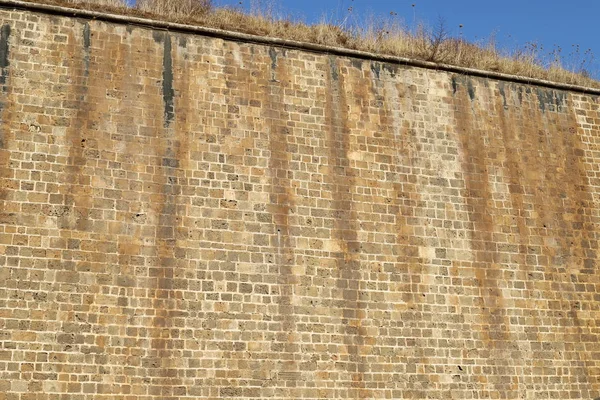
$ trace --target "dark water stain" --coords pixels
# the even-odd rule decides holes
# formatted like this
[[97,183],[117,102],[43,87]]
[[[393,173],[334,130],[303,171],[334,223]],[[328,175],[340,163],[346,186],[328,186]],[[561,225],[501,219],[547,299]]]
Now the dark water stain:
[[173,66],[172,55],[171,36],[165,33],[164,38],[163,73],[162,91],[165,110],[164,111],[164,124],[165,128],[168,128],[173,120],[174,116],[174,97],[175,95],[173,87]]
[[359,70],[362,70],[363,61],[362,59],[358,59],[354,58],[350,60],[353,67]]
[[10,215],[5,215],[6,206],[6,202],[9,197],[9,191],[17,189],[16,184],[11,178],[12,172],[8,142],[14,135],[10,128],[10,122],[13,118],[13,102],[11,98],[12,91],[7,83],[9,78],[9,54],[10,50],[9,45],[9,41],[11,30],[11,26],[5,23],[0,30],[0,83],[2,86],[2,97],[0,101],[0,218],[7,222],[6,218],[13,219]]
[[[188,118],[189,111],[186,101],[190,96],[189,67],[185,56],[177,58],[178,52],[175,52],[175,60],[171,60],[170,39],[166,34],[163,42],[165,49],[165,58],[169,59],[167,68],[171,75],[176,72],[180,78],[177,82],[180,86],[178,92],[182,94],[171,101],[182,101],[177,106],[179,111],[168,124],[155,127],[158,134],[155,140],[155,153],[159,162],[156,168],[157,191],[153,207],[158,218],[155,228],[156,254],[155,264],[150,268],[149,274],[154,283],[152,294],[152,306],[154,313],[151,324],[152,330],[150,343],[152,350],[146,360],[151,369],[151,375],[154,387],[160,387],[163,392],[171,395],[176,387],[183,386],[182,376],[177,368],[172,366],[181,350],[181,342],[177,340],[181,335],[181,328],[176,325],[175,318],[185,316],[187,311],[182,304],[183,296],[181,291],[186,289],[185,283],[177,280],[181,268],[185,268],[186,249],[181,246],[179,233],[185,207],[181,204],[186,200],[183,195],[187,182],[185,172],[188,168],[190,140],[189,136],[190,128]],[[163,79],[165,63],[163,58]],[[174,92],[174,86],[169,88]]]
[[386,70],[391,77],[391,78],[395,78],[397,74],[399,69],[399,65],[390,63],[382,63],[382,68],[385,72]]
[[[177,202],[180,186],[172,184],[176,181],[177,174],[172,167],[163,167],[162,172],[163,183],[160,187],[157,205],[158,222],[156,226],[156,237],[157,265],[150,268],[149,276],[154,282],[152,302],[152,307],[154,314],[152,321],[151,347],[155,356],[159,361],[151,375],[157,378],[157,384],[161,386],[172,386],[170,380],[176,376],[176,372],[169,366],[164,364],[172,361],[173,347],[171,339],[173,335],[173,317],[177,311],[177,302],[173,284],[175,269],[177,265],[177,260],[174,255],[176,244],[176,230],[178,225]],[[165,331],[169,333],[167,338],[163,337]]]
[[274,72],[276,70],[277,66],[277,50],[273,47],[269,47],[269,48],[268,52],[271,59],[271,68]]
[[[474,283],[478,288],[473,300],[478,312],[477,330],[472,333],[480,357],[484,357],[489,368],[486,374],[493,390],[503,393],[501,398],[516,398],[515,389],[505,384],[506,377],[511,375],[504,363],[502,355],[515,350],[511,330],[511,310],[507,306],[503,290],[504,285],[502,277],[506,275],[502,251],[496,237],[499,232],[503,232],[504,210],[494,206],[495,190],[490,181],[495,179],[495,169],[501,167],[502,159],[496,149],[502,146],[502,136],[494,131],[498,124],[495,113],[484,100],[473,103],[466,89],[458,90],[454,119],[462,155],[462,166],[465,188],[464,199],[467,205],[469,229],[468,238],[473,259],[469,264],[474,273]],[[494,90],[489,90],[491,98]],[[501,101],[498,96],[494,101]]]
[[[108,74],[92,73],[88,75],[85,71],[88,67],[94,72],[95,63],[86,63],[87,52],[84,34],[85,28],[77,23],[68,33],[66,42],[57,42],[55,50],[57,54],[69,54],[63,61],[64,71],[59,78],[70,78],[69,82],[56,91],[63,99],[62,108],[68,122],[64,138],[64,148],[69,154],[63,162],[63,169],[57,179],[59,200],[62,196],[62,204],[55,206],[53,211],[47,215],[55,217],[59,237],[68,243],[75,237],[95,243],[110,241],[108,232],[103,232],[105,240],[94,236],[99,230],[92,217],[93,199],[92,175],[99,172],[91,168],[87,169],[88,160],[96,165],[100,156],[98,150],[94,127],[96,120],[95,108],[105,97]],[[117,53],[112,60],[104,65],[104,71],[110,71],[121,60]],[[98,293],[103,277],[88,285],[92,293]],[[80,284],[79,274],[87,269],[74,271],[71,282]],[[100,249],[90,250],[92,255],[111,258]],[[105,272],[107,278],[115,265],[111,265]],[[109,54],[115,48],[108,44],[106,50]],[[71,248],[79,248],[80,241],[76,240],[77,244]]]
[[[510,206],[504,213],[513,226],[512,243],[518,246],[517,253],[512,261],[517,263],[526,276],[532,276],[538,266],[531,263],[529,253],[532,234],[531,219],[527,218],[527,210],[530,206],[530,197],[526,193],[530,192],[532,182],[528,182],[527,175],[523,173],[524,165],[528,164],[527,160],[522,158],[522,154],[535,153],[531,149],[531,144],[536,135],[531,132],[531,125],[535,125],[530,115],[525,116],[530,110],[520,106],[522,100],[517,100],[519,104],[513,104],[514,97],[508,96],[508,104],[501,104],[498,98],[493,104],[496,111],[497,121],[490,122],[500,131],[494,136],[500,143],[497,147],[504,160],[502,173],[509,193]],[[537,309],[529,314],[534,326],[539,325]],[[515,353],[515,362],[526,362],[523,357],[529,358],[527,354],[522,354]],[[541,163],[529,161],[528,172],[537,169]],[[508,90],[509,94],[513,89],[522,94],[521,86],[516,88],[511,85]],[[524,386],[524,381],[519,383]]]
[[371,64],[371,70],[374,76],[379,80],[380,79],[381,67],[381,63],[379,62],[373,61],[369,64]]
[[456,94],[459,90],[460,86],[465,87],[468,94],[468,96],[471,101],[475,100],[476,95],[476,91],[472,81],[472,77],[461,75],[452,75],[451,78],[451,83],[453,90],[453,94]]
[[[489,144],[502,155],[505,181],[510,195],[510,209],[503,211],[516,227],[515,235],[518,246],[518,257],[514,260],[526,276],[524,298],[530,305],[529,315],[531,331],[535,332],[549,312],[560,317],[556,320],[565,332],[577,327],[579,337],[574,341],[582,344],[580,349],[572,350],[576,353],[569,357],[585,363],[580,357],[587,333],[585,323],[579,320],[576,309],[565,312],[561,301],[550,301],[547,309],[535,307],[540,298],[555,299],[548,285],[549,281],[565,300],[580,298],[576,288],[564,271],[572,261],[578,259],[585,270],[585,259],[578,258],[589,248],[598,248],[594,233],[588,236],[585,222],[587,213],[576,210],[575,204],[592,204],[593,200],[587,189],[585,165],[580,156],[585,146],[576,130],[577,123],[574,113],[548,113],[549,107],[540,107],[538,91],[528,91],[511,85],[509,90],[526,95],[518,99],[507,95],[508,105],[502,104],[499,98],[494,101],[495,116],[489,122],[499,129],[499,135],[494,135]],[[573,105],[568,105],[568,98],[543,93],[544,101],[551,100],[556,109],[573,109]],[[541,241],[554,244],[539,246],[539,253],[532,257],[532,243]],[[533,350],[533,359],[544,357],[544,350]],[[586,369],[582,368],[582,378],[589,382]],[[536,218],[527,217],[535,212]]]
[[277,49],[273,47],[269,47],[268,53],[271,60],[271,66],[270,70],[271,74],[271,78],[270,81],[274,83],[279,82],[277,79],[278,58],[278,54]]
[[552,111],[562,111],[564,107],[566,96],[565,92],[552,89],[538,87],[536,90],[540,110],[544,112],[545,110]]
[[366,333],[362,323],[365,312],[361,297],[360,244],[358,237],[358,216],[352,205],[352,194],[356,182],[350,164],[348,153],[350,147],[348,121],[348,104],[346,96],[345,76],[339,73],[340,67],[336,57],[330,55],[327,79],[326,120],[328,132],[329,165],[331,166],[329,180],[332,186],[334,229],[331,239],[336,239],[341,247],[341,251],[333,254],[336,259],[337,269],[336,286],[343,296],[339,305],[343,310],[342,329],[349,359],[344,366],[347,372],[351,375],[354,397],[362,398],[366,389],[365,376],[367,369],[365,357],[361,355],[361,349],[366,343],[365,337]]
[[381,75],[382,71],[387,72],[391,78],[395,78],[398,70],[398,65],[384,62],[371,61],[371,71],[373,75],[377,78],[377,80],[381,79]]
[[475,89],[473,85],[472,80],[469,78],[467,78],[467,88],[469,96],[472,102],[475,98]]
[[156,31],[156,30],[152,32],[152,34],[153,38],[156,43],[163,43],[166,35],[166,33],[162,31]]
[[[6,84],[8,79],[9,73],[9,64],[10,66],[9,57],[9,39],[11,31],[11,28],[9,24],[4,24],[0,30],[0,84],[2,87],[2,92],[7,94],[8,90],[8,86]],[[6,148],[6,137],[3,129],[0,129],[0,149]],[[4,101],[0,101],[0,114],[4,107]]]
[[505,83],[503,82],[499,82],[498,85],[499,90],[501,97],[502,95],[503,103],[503,107],[507,108],[507,102],[505,90]]
[[[7,94],[8,90],[8,86],[6,85],[9,75],[9,54],[10,50],[9,45],[9,39],[11,31],[10,25],[4,24],[0,30],[0,85],[2,85],[2,92]],[[0,149],[6,148],[6,138],[3,129],[0,129]],[[0,113],[2,112],[4,105],[4,98],[0,103]]]
[[75,117],[66,133],[67,142],[69,147],[68,154],[68,165],[66,169],[66,184],[62,191],[64,195],[64,205],[72,211],[59,218],[59,227],[66,229],[74,229],[82,231],[87,231],[91,229],[92,224],[89,218],[90,209],[92,205],[91,190],[89,184],[90,176],[83,173],[87,161],[86,150],[97,150],[88,148],[87,128],[91,117],[90,113],[92,106],[90,99],[90,90],[92,96],[99,95],[93,91],[98,91],[101,86],[92,84],[102,78],[97,74],[90,75],[85,71],[90,69],[89,49],[86,45],[85,33],[86,29],[84,24],[83,31],[83,47],[80,47],[81,43],[76,40],[75,33],[69,37],[66,47],[67,54],[75,54],[80,57],[73,58],[68,72],[76,78],[68,87],[75,101],[71,106],[75,111]]
[[337,66],[337,59],[336,57],[332,55],[333,56],[329,56],[329,62],[330,66],[329,70],[329,74],[332,81],[337,82],[339,79],[339,70]]
[[297,317],[293,300],[297,279],[293,271],[296,260],[291,226],[295,204],[295,190],[292,183],[293,169],[290,163],[291,153],[289,142],[293,134],[293,126],[284,99],[285,92],[290,86],[289,72],[285,59],[279,60],[280,55],[276,48],[270,47],[267,54],[271,61],[270,67],[260,78],[260,86],[265,89],[261,92],[262,114],[269,128],[268,146],[269,152],[268,166],[270,179],[269,192],[269,204],[267,208],[273,217],[274,231],[271,240],[271,247],[275,251],[273,271],[277,276],[278,292],[276,296],[277,314],[274,318],[279,324],[278,330],[283,334],[276,344],[276,351],[280,353],[277,357],[284,362],[285,373],[279,379],[286,376],[284,385],[300,376],[298,358],[299,347],[293,335],[297,332]]
[[[396,174],[396,178],[386,181],[392,185],[392,196],[386,200],[395,215],[395,241],[392,252],[395,265],[394,272],[395,278],[408,277],[411,282],[420,281],[426,261],[419,254],[419,236],[414,232],[415,224],[408,221],[411,216],[419,215],[418,206],[422,200],[417,183],[412,172],[406,174],[406,169],[414,165],[419,165],[419,157],[415,150],[419,146],[414,143],[418,142],[413,118],[402,118],[399,114],[417,107],[411,93],[402,79],[393,79],[397,76],[383,68],[390,76],[383,75],[380,80],[371,80],[371,98],[380,99],[382,106],[378,108],[379,114],[379,122],[377,129],[382,132],[382,146],[390,151],[393,161],[390,170]],[[430,307],[420,293],[416,293],[409,282],[397,287],[407,306],[399,318],[406,329],[424,324],[431,326],[436,323],[422,311]],[[429,365],[430,361],[425,355],[407,360],[407,364]],[[407,345],[404,351],[413,351],[420,347],[416,339],[413,346]],[[425,397],[426,393],[420,393],[419,397]],[[393,116],[394,112],[398,114],[396,118]],[[397,322],[387,321],[391,324]]]
[[[529,134],[524,137],[535,137],[536,130],[541,138],[528,147],[536,149],[539,158],[530,161],[542,166],[543,179],[532,179],[529,186],[534,188],[534,210],[545,219],[537,221],[534,228],[539,234],[553,238],[554,246],[544,246],[542,250],[543,264],[537,266],[538,272],[543,266],[544,276],[543,281],[531,280],[528,288],[545,290],[547,298],[554,298],[555,294],[544,285],[546,280],[552,280],[555,290],[560,290],[563,301],[550,304],[546,312],[560,312],[564,316],[557,321],[566,331],[577,336],[573,343],[578,343],[570,350],[575,353],[568,357],[582,364],[579,370],[580,380],[588,384],[594,379],[589,375],[594,365],[588,363],[587,357],[582,358],[590,341],[590,325],[580,318],[577,305],[581,300],[595,303],[595,292],[587,293],[579,283],[589,281],[589,277],[598,274],[596,269],[598,242],[594,219],[589,209],[594,207],[594,188],[590,187],[589,176],[596,176],[595,167],[585,160],[586,149],[591,147],[585,130],[579,128],[577,111],[568,93],[553,90],[545,94],[546,108],[535,108],[535,99],[531,99],[530,112],[525,125],[529,127]],[[565,311],[564,303],[571,303]],[[596,111],[586,111],[595,115]]]
[[90,26],[88,22],[85,22],[83,26],[83,32],[84,54],[84,75],[87,76],[89,75],[90,55],[91,41],[91,37]]
[[[594,188],[590,186],[589,177],[597,175],[595,165],[591,163],[587,163],[584,157],[586,149],[594,148],[590,140],[583,140],[582,136],[586,134],[577,121],[576,110],[571,98],[567,93],[563,93],[563,103],[569,111],[566,115],[565,129],[561,131],[566,154],[563,180],[558,176],[558,184],[570,183],[570,192],[573,196],[570,204],[575,206],[568,211],[575,214],[573,220],[568,220],[566,209],[559,209],[557,213],[559,218],[564,218],[562,225],[567,232],[559,232],[560,238],[567,238],[563,245],[571,259],[581,258],[578,263],[579,271],[570,274],[568,282],[572,284],[571,291],[572,300],[586,299],[590,310],[596,302],[596,290],[582,294],[581,285],[577,285],[575,281],[597,282],[593,277],[597,276],[597,254],[599,247],[599,243],[595,220],[593,216],[595,207]],[[569,309],[568,315],[572,320],[579,338],[575,341],[581,347],[574,349],[576,358],[582,366],[581,371],[582,379],[589,384],[597,380],[589,373],[594,371],[596,362],[587,357],[582,359],[581,355],[586,353],[588,348],[596,344],[590,324],[580,318],[576,304]],[[565,330],[572,326],[571,321],[564,321]],[[598,113],[594,109],[586,111],[593,115]],[[561,118],[566,114],[560,114]],[[576,280],[572,279],[576,274]]]
[[166,148],[162,157],[162,166],[165,167],[175,168],[179,168],[179,165],[178,152],[175,147],[170,146]]
[[552,104],[552,100],[551,93],[548,91],[541,88],[538,88],[536,92],[539,103],[539,106],[540,110],[545,111],[547,105],[551,105]]
[[168,32],[154,31],[152,33],[155,42],[163,44],[162,82],[162,93],[164,108],[164,127],[168,128],[171,124],[174,118],[175,111],[174,108],[174,101],[175,93],[173,87],[173,81],[174,77],[173,72],[172,47],[171,35]]
[[1,27],[0,32],[0,83],[3,87],[3,91],[6,92],[7,91],[6,84],[8,78],[9,70],[8,68],[10,64],[9,61],[9,39],[11,32],[11,27],[9,24],[5,24]]
[[471,101],[475,100],[476,94],[475,88],[472,81],[472,78],[468,76],[458,75],[451,75],[451,83],[453,91],[453,95],[455,95],[459,89],[459,86],[463,86],[466,87],[468,95]]
[[454,119],[464,157],[462,165],[466,189],[466,200],[469,211],[469,220],[472,224],[472,231],[470,236],[471,248],[474,254],[474,261],[472,267],[475,271],[475,275],[480,286],[480,294],[483,322],[488,328],[478,332],[484,343],[503,350],[510,337],[507,318],[505,311],[502,292],[495,277],[500,264],[498,251],[494,237],[496,231],[495,210],[489,206],[493,203],[493,192],[489,182],[490,169],[496,161],[494,153],[489,150],[490,145],[486,143],[485,137],[487,130],[483,121],[487,121],[488,115],[486,110],[482,110],[481,105],[476,104],[474,109],[469,104],[473,99],[470,94],[470,87],[468,84],[466,90],[458,90]]

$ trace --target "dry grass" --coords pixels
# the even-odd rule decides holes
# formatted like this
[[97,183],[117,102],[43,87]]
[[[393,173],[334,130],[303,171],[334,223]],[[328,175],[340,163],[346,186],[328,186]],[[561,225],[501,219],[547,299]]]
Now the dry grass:
[[94,9],[98,9],[98,7],[105,7],[109,9],[123,9],[127,8],[127,4],[126,4],[125,0],[88,0],[84,1],[80,0],[62,0],[61,3],[71,6],[82,5],[82,6],[91,5]]
[[200,15],[204,15],[208,13],[212,7],[210,0],[179,0],[175,1],[171,0],[138,0],[136,3],[135,8],[143,12],[147,12],[159,16],[167,16],[171,19],[184,20],[188,18]]
[[272,12],[260,12],[245,13],[231,8],[212,8],[210,0],[137,0],[135,7],[127,7],[124,0],[28,0],[33,2],[54,4],[137,16],[174,22],[184,23],[265,36],[365,51],[380,54],[404,57],[509,74],[595,88],[600,88],[600,82],[590,78],[587,73],[577,73],[577,66],[570,70],[560,66],[556,59],[545,64],[538,49],[533,47],[510,54],[499,50],[493,41],[478,46],[458,38],[450,37],[442,23],[433,29],[421,27],[411,32],[392,20],[376,21],[348,26],[344,23],[339,24],[325,23],[310,25],[284,18],[274,18]]

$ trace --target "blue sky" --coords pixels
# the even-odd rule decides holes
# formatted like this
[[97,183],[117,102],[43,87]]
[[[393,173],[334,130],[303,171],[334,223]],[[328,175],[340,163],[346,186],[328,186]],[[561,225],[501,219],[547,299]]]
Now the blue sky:
[[318,22],[324,19],[330,22],[339,24],[343,22],[359,21],[366,15],[389,16],[391,11],[397,13],[396,19],[411,27],[417,20],[434,27],[441,17],[452,35],[459,36],[461,31],[464,38],[473,42],[485,41],[493,36],[500,47],[509,50],[523,48],[529,44],[534,43],[544,48],[540,52],[548,60],[552,60],[552,52],[559,49],[563,64],[570,69],[579,69],[583,67],[595,77],[600,79],[600,48],[598,28],[598,17],[600,13],[600,0],[578,0],[574,1],[556,0],[343,0],[240,0],[213,0],[218,7],[223,5],[240,7],[247,9],[253,5],[271,4],[277,13],[303,19],[308,22]]

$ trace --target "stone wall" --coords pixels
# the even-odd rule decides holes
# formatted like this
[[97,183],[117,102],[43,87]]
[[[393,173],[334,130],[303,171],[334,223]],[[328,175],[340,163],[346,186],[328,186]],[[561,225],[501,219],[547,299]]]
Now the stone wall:
[[590,399],[600,395],[600,275],[598,269],[600,170],[600,100],[594,95],[377,61],[98,20],[10,7],[0,8],[0,400],[245,398],[510,399]]

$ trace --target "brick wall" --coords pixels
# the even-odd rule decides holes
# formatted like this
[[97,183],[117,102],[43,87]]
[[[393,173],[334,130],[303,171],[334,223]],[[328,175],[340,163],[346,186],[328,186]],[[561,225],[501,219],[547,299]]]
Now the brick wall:
[[3,8],[0,17],[0,400],[125,399],[137,400],[199,398],[590,399],[600,395],[600,275],[598,269],[600,170],[599,100],[597,96],[367,60],[86,19]]

